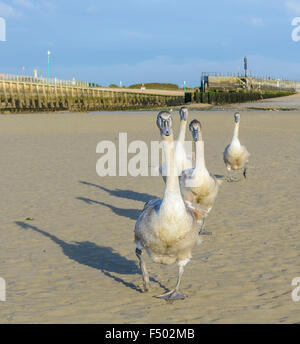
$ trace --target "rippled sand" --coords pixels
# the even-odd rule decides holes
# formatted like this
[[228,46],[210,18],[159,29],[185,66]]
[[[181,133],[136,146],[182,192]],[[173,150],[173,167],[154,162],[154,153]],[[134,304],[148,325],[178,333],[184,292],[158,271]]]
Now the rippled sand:
[[[240,137],[251,153],[248,180],[237,183],[223,183],[215,207],[207,221],[207,230],[214,232],[211,237],[203,237],[204,241],[194,252],[192,261],[187,265],[182,282],[182,291],[188,295],[188,299],[170,304],[154,296],[175,285],[178,267],[157,265],[146,259],[152,279],[152,290],[148,293],[141,293],[141,279],[134,251],[133,232],[135,221],[146,200],[162,195],[164,185],[160,177],[98,177],[95,168],[97,159],[96,144],[104,139],[118,142],[118,132],[128,132],[128,141],[159,139],[154,113],[0,115],[1,178],[0,219],[0,275],[7,281],[7,302],[0,302],[0,323],[71,323],[75,322],[110,323],[268,323],[273,322],[292,323],[300,321],[300,304],[291,300],[292,279],[300,275],[300,228],[299,224],[300,184],[300,112],[242,112]],[[233,112],[191,112],[189,118],[202,120],[204,134],[207,165],[210,171],[221,176],[225,173],[221,152],[231,139],[233,128]]]

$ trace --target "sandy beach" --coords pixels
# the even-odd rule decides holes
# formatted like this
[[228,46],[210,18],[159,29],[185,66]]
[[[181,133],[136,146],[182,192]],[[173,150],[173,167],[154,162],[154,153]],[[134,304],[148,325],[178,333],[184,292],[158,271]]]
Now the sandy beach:
[[[147,294],[141,291],[142,282],[137,262],[133,240],[134,224],[145,202],[163,194],[164,184],[161,177],[99,177],[96,173],[96,163],[101,155],[95,153],[98,141],[109,140],[118,143],[119,132],[128,132],[128,141],[141,140],[149,143],[160,138],[155,122],[157,112],[145,112],[72,114],[68,113],[48,114],[0,115],[0,169],[1,173],[0,222],[0,274],[7,282],[7,301],[0,303],[0,323],[233,323],[300,323],[300,302],[292,302],[292,279],[300,275],[300,227],[299,223],[300,185],[300,111],[241,111],[240,141],[246,145],[251,154],[247,180],[235,183],[224,182],[220,189],[219,196],[206,224],[213,236],[203,236],[204,242],[194,250],[193,258],[186,268],[182,282],[182,291],[188,295],[187,299],[169,303],[153,297],[176,285],[177,266],[163,266],[152,263],[147,257],[146,261],[152,280],[152,289]],[[205,143],[206,163],[209,170],[221,178],[225,173],[222,152],[231,139],[233,131],[233,111],[190,111],[189,120],[196,118],[202,122]],[[282,108],[300,101],[297,95],[279,100],[267,101],[268,105],[280,102]],[[179,115],[174,111],[174,129],[178,129]]]
[[228,109],[247,110],[254,110],[277,111],[300,111],[300,98],[299,94],[296,94],[286,97],[271,98],[259,100],[260,101],[240,103],[230,104],[212,107],[215,109],[225,109],[230,110]]

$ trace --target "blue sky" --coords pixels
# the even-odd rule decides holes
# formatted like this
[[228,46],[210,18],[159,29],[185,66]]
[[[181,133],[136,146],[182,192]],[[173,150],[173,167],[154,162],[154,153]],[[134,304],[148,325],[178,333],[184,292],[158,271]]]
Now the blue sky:
[[75,78],[105,85],[112,83],[127,85],[139,82],[172,82],[182,85],[184,80],[191,86],[198,86],[202,71],[237,72],[242,68],[243,56],[248,55],[249,69],[253,72],[300,79],[300,42],[294,42],[291,37],[293,27],[291,23],[293,18],[300,15],[300,1],[274,0],[144,0],[113,0],[109,1],[81,0],[0,0],[0,16],[6,20],[7,42],[0,41],[0,73],[21,73],[24,65],[26,75],[32,75],[35,68],[45,76],[47,71],[47,51],[51,50],[51,76],[63,79]]

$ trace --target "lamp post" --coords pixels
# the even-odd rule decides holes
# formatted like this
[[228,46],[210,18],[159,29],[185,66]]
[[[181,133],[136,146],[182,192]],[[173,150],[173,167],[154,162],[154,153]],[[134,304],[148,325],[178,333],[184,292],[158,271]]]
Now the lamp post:
[[248,65],[247,57],[245,55],[244,60],[244,67],[245,77],[247,77],[247,73]]
[[51,52],[49,50],[48,53],[48,61],[47,76],[47,86],[49,83],[50,69],[50,56]]
[[184,92],[186,92],[186,81],[184,81]]

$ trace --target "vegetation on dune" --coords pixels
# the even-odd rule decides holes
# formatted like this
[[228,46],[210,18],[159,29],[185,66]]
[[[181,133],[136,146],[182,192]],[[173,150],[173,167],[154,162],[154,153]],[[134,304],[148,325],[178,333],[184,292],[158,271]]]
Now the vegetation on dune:
[[140,83],[138,84],[133,84],[129,86],[128,87],[128,88],[135,89],[140,89],[144,84],[144,86],[146,89],[163,90],[179,90],[179,89],[178,85],[170,83],[143,83],[145,84]]
[[112,88],[119,88],[119,86],[115,84],[111,84],[107,87]]
[[89,86],[90,87],[103,87],[103,86],[96,83],[91,83],[90,81]]
[[[129,86],[128,87],[124,85],[120,86],[112,83],[108,86],[106,86],[106,87],[111,88],[123,88],[136,89],[140,89],[144,86],[146,89],[155,90],[163,90],[172,91],[183,90],[177,84],[169,83],[141,83],[133,84]],[[96,83],[89,83],[89,87],[105,87],[105,86],[100,85]],[[186,91],[194,91],[194,88],[188,87],[186,87]]]

